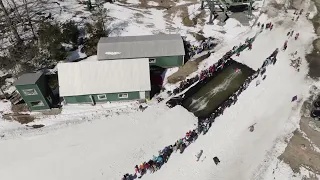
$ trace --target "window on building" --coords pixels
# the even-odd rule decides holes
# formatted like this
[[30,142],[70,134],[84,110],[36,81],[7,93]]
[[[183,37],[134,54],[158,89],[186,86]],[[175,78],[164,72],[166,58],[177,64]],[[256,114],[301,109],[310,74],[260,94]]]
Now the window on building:
[[107,100],[107,98],[106,94],[99,94],[98,96],[97,94],[98,100]]
[[36,90],[34,89],[24,89],[22,90],[23,92],[26,96],[33,95],[37,95],[38,94]]
[[117,95],[119,96],[117,97],[122,98],[128,98],[128,93],[122,93]]
[[33,101],[35,102],[30,102],[31,106],[34,107],[44,106],[44,103],[41,101]]
[[149,61],[149,63],[156,63],[156,59],[154,58],[150,58]]

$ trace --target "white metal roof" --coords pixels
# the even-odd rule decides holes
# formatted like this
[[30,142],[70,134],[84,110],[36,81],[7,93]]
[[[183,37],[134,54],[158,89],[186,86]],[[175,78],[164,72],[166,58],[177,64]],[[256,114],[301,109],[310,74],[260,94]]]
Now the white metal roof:
[[121,92],[144,91],[149,91],[151,88],[150,83],[149,60],[146,58],[139,59],[125,59],[121,60],[99,61],[90,61],[67,63],[58,63],[59,91],[61,97],[66,96],[71,96],[91,94],[114,93]]
[[97,48],[97,52],[98,60],[111,60],[116,59],[139,58],[150,58],[166,56],[180,56],[185,55],[185,51],[182,37],[178,34],[160,34],[156,35],[134,36],[107,37],[100,38]]

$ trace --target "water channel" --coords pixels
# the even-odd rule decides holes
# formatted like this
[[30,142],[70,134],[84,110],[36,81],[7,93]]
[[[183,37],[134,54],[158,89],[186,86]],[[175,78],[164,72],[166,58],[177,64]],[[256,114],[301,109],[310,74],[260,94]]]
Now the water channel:
[[236,92],[246,79],[254,73],[254,70],[243,64],[234,61],[215,77],[207,83],[201,87],[193,94],[185,99],[182,103],[183,106],[191,112],[192,112],[198,117],[207,117],[225,101],[235,92]]

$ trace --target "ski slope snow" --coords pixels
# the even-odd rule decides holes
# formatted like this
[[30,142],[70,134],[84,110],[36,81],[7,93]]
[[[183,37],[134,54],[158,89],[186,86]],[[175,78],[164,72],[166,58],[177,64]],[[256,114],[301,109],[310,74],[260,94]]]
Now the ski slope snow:
[[[183,154],[173,153],[168,162],[157,172],[153,174],[148,173],[141,178],[147,180],[210,180],[214,179],[225,180],[255,180],[279,178],[284,179],[302,179],[299,175],[292,176],[292,170],[285,164],[278,161],[277,157],[284,149],[292,131],[299,127],[300,111],[303,101],[308,98],[309,88],[314,82],[307,77],[308,65],[304,57],[312,48],[312,42],[315,37],[313,26],[303,15],[299,21],[292,21],[293,10],[289,10],[287,14],[278,10],[276,16],[270,17],[263,13],[258,20],[260,23],[274,22],[274,29],[261,32],[259,27],[240,27],[242,33],[232,36],[230,31],[224,42],[220,44],[215,53],[201,63],[197,72],[215,62],[227,51],[247,38],[258,34],[251,51],[243,51],[239,56],[234,59],[255,69],[260,67],[265,59],[277,48],[281,49],[284,42],[289,38],[285,35],[292,29],[301,34],[298,40],[289,39],[287,51],[279,51],[277,63],[273,66],[268,66],[266,72],[267,77],[257,87],[255,81],[239,96],[236,104],[225,110],[223,115],[216,119],[208,133],[201,136],[185,150]],[[159,103],[151,102],[146,110],[142,112],[133,111],[129,113],[106,117],[108,113],[97,112],[98,116],[93,116],[95,111],[88,112],[90,121],[49,131],[44,134],[36,134],[28,136],[17,136],[16,138],[0,141],[0,178],[7,180],[68,180],[72,179],[83,180],[118,180],[126,173],[133,173],[135,165],[148,160],[165,146],[173,144],[178,139],[183,137],[187,131],[194,128],[198,120],[195,116],[179,105],[170,110],[163,102]],[[299,72],[289,65],[292,58],[290,53],[297,51],[302,60],[302,64]],[[126,29],[124,34],[145,33],[150,33],[145,27],[140,31],[135,29],[135,25]],[[273,166],[281,167],[282,171],[275,175],[272,171]],[[211,33],[207,25],[204,36],[214,36],[216,32]],[[221,163],[217,166],[211,158],[219,156]],[[202,158],[197,163],[195,156],[202,149]],[[226,26],[232,27],[236,20],[230,19]],[[119,19],[126,19],[126,16],[121,9]],[[247,128],[255,123],[255,129],[252,133]],[[298,95],[298,101],[291,102],[292,97]],[[308,10],[309,1],[305,1],[303,5]],[[70,120],[76,116],[68,114]],[[63,116],[58,115],[53,118],[59,119]],[[159,27],[164,25],[162,20]],[[115,6],[108,4],[109,8]]]

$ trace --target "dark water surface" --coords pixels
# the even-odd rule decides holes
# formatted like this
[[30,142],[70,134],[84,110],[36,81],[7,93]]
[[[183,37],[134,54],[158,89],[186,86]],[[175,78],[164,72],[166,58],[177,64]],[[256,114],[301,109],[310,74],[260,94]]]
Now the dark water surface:
[[[208,117],[214,110],[220,106],[220,104],[227,100],[233,93],[237,91],[247,78],[255,72],[252,69],[245,65],[235,62],[226,68],[210,81],[199,89],[198,91],[183,101],[182,105],[191,112],[192,112],[198,117]],[[237,68],[242,71],[236,72],[236,71]]]

